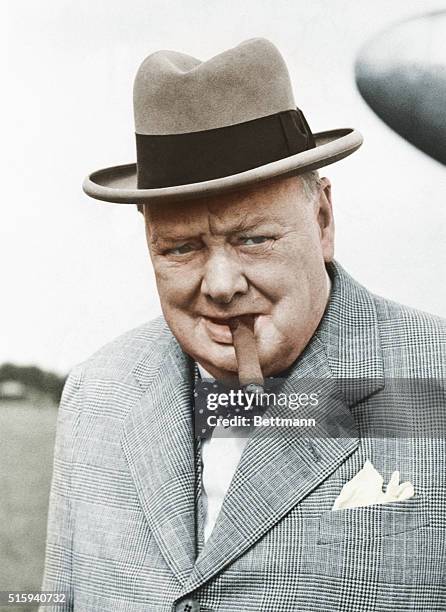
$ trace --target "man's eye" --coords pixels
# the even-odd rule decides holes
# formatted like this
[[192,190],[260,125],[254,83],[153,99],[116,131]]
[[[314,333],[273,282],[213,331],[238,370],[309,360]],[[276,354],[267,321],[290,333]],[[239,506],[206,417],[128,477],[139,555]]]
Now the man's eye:
[[239,238],[239,242],[240,244],[249,246],[252,245],[256,245],[261,244],[271,239],[265,236],[243,236]]
[[188,243],[172,248],[166,250],[167,255],[168,254],[175,255],[183,255],[189,253],[194,250],[194,246]]

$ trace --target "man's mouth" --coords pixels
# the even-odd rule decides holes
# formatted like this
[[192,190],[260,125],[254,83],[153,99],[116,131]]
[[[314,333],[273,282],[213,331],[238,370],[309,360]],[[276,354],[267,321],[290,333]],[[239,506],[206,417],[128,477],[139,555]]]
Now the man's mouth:
[[[202,321],[207,333],[212,340],[218,343],[227,344],[232,344],[233,340],[230,326],[232,321],[233,321],[238,317],[228,317],[226,318],[202,316]],[[258,315],[252,314],[252,316],[256,319]],[[242,313],[245,314],[250,314],[252,313]]]

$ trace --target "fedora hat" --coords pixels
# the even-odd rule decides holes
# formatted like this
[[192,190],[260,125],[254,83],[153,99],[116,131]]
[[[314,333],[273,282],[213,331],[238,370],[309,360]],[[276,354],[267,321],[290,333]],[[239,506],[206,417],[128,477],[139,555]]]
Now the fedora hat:
[[359,131],[349,128],[337,129],[313,134],[302,112],[296,106],[287,67],[280,53],[272,43],[261,37],[246,41],[206,61],[174,51],[158,51],[148,56],[140,66],[135,79],[133,91],[137,162],[94,171],[84,180],[83,189],[91,197],[108,202],[137,204],[167,201],[178,201],[214,195],[247,187],[271,178],[299,174],[336,162],[357,150],[363,142]]

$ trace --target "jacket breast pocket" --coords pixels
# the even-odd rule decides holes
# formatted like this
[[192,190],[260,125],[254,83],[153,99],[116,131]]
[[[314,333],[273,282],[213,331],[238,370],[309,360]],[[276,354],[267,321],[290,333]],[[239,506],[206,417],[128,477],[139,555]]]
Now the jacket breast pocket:
[[428,504],[429,499],[422,495],[417,495],[408,500],[325,512],[320,516],[314,558],[314,571],[321,589],[337,602],[331,609],[385,610],[390,609],[399,612],[417,609],[429,610],[433,608],[420,604],[423,598],[429,599],[429,591],[419,591],[417,585],[436,585],[440,580],[442,561],[441,535],[437,527],[431,524]]
[[430,523],[427,500],[424,495],[418,495],[406,500],[346,509],[327,511],[322,514],[320,518],[317,544],[321,545],[354,540],[365,540],[393,536],[416,530]]

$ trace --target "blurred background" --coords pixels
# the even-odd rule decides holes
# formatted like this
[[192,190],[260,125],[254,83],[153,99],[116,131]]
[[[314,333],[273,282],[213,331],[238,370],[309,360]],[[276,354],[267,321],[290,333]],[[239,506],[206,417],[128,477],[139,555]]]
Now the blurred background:
[[176,49],[204,60],[250,37],[265,36],[277,45],[288,63],[297,104],[304,112],[314,132],[341,127],[356,127],[364,134],[365,144],[354,156],[321,172],[332,180],[337,236],[336,257],[348,271],[376,294],[446,317],[445,266],[446,262],[445,159],[445,1],[405,0],[358,2],[354,0],[314,0],[310,3],[286,0],[126,0],[42,0],[38,3],[4,0],[0,23],[3,127],[0,153],[3,172],[0,248],[3,263],[0,334],[0,589],[39,588],[42,577],[47,508],[58,399],[67,371],[114,337],[161,313],[144,240],[142,220],[133,206],[99,203],[82,194],[81,181],[91,170],[135,160],[132,96],[133,77],[145,56],[159,49]]

